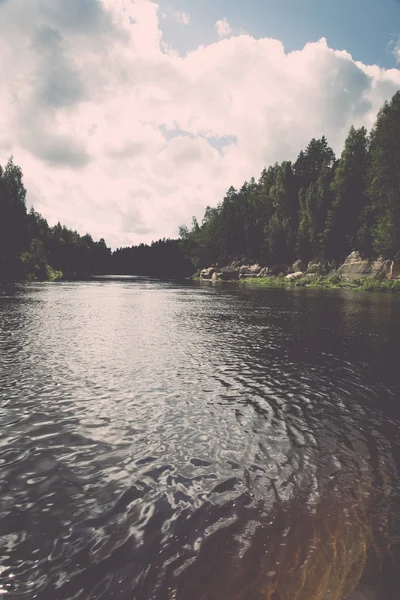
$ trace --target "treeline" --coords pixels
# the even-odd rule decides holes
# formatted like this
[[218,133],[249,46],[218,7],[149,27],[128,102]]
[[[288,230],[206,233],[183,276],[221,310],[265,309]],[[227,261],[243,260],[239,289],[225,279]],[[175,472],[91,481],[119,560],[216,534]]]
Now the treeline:
[[21,279],[57,279],[62,277],[79,278],[91,273],[100,273],[111,264],[111,252],[102,238],[99,242],[93,241],[92,237],[88,234],[82,236],[60,224],[50,227],[45,219],[33,209],[28,212],[26,206],[26,194],[21,169],[10,159],[4,169],[0,165],[0,281],[11,281]]
[[21,169],[10,160],[4,168],[0,166],[0,280],[76,278],[105,273],[148,275],[168,277],[188,275],[196,268],[227,263],[235,258],[270,265],[291,264],[298,258],[305,262],[314,259],[338,264],[354,249],[368,257],[381,256],[392,259],[400,259],[400,91],[379,112],[375,126],[369,134],[365,128],[351,128],[341,157],[337,160],[325,137],[311,140],[306,149],[300,153],[295,162],[286,161],[264,169],[258,181],[253,178],[238,190],[231,186],[222,202],[215,208],[208,207],[200,225],[194,217],[191,229],[181,226],[179,240],[165,240],[111,251],[103,239],[95,242],[89,234],[82,235],[60,224],[50,227],[45,219],[33,209],[26,211],[26,194]]
[[120,248],[115,251],[112,256],[112,272],[116,274],[147,275],[157,277],[183,277],[191,275],[194,269],[193,264],[184,255],[179,241],[172,239],[163,239],[148,245],[142,244],[130,247]]
[[253,178],[239,189],[230,188],[221,204],[214,208],[208,207],[200,225],[194,217],[190,231],[185,225],[180,228],[181,246],[186,256],[199,268],[216,264],[226,264],[234,258],[265,264],[291,264],[297,259],[307,262],[312,259],[338,264],[354,249],[369,257],[381,255],[387,258],[400,258],[400,91],[379,112],[376,123],[370,133],[363,127],[350,129],[341,158],[337,160],[325,137],[311,140],[306,149],[300,153],[295,162],[286,161],[263,170],[258,181]]
[[4,169],[0,165],[0,281],[12,281],[26,279],[36,280],[79,279],[98,274],[126,274],[149,275],[164,277],[176,277],[190,275],[194,267],[184,256],[178,240],[163,239],[150,245],[141,245],[128,248],[121,248],[113,252],[107,246],[103,238],[95,242],[89,234],[82,235],[60,224],[50,227],[46,219],[33,209],[26,211],[26,192],[21,169],[10,159]]

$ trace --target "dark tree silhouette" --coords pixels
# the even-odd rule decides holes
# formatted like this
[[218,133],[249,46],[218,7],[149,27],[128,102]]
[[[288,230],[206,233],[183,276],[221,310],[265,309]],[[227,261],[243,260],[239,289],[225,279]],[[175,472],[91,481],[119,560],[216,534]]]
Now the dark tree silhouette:
[[194,217],[191,228],[181,226],[179,240],[163,239],[148,245],[140,244],[111,252],[103,239],[97,242],[88,234],[82,236],[60,224],[50,227],[45,219],[33,209],[27,212],[25,191],[21,169],[10,159],[4,168],[0,166],[0,280],[27,278],[35,279],[76,278],[105,273],[148,275],[160,277],[179,277],[191,274],[195,268],[226,263],[237,258],[269,264],[291,263],[296,259],[307,261],[314,259],[338,263],[354,249],[369,257],[381,255],[386,258],[400,258],[400,91],[380,111],[370,136],[364,128],[350,130],[341,157],[337,160],[325,137],[311,140],[306,149],[300,152],[294,163],[286,161],[263,170],[258,181],[253,178],[238,189],[230,187],[218,207],[207,207],[201,224]]
[[341,157],[337,160],[325,137],[312,140],[294,163],[286,162],[264,169],[258,182],[253,179],[238,191],[231,187],[221,204],[215,209],[207,209],[201,226],[195,220],[190,231],[186,226],[180,229],[181,246],[184,253],[198,268],[229,261],[236,258],[268,264],[292,263],[296,258],[306,261],[313,259],[339,263],[354,249],[369,257],[380,255],[387,258],[400,258],[400,91],[381,110],[369,137],[365,128],[351,128]]

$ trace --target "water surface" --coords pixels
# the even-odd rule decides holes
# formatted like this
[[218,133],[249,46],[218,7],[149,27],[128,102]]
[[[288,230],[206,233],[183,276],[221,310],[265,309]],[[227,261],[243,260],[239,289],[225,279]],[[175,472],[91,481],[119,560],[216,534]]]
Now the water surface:
[[400,298],[359,292],[292,290],[240,290],[227,286],[190,286],[137,278],[106,278],[83,283],[35,283],[0,287],[0,592],[10,599],[67,600],[249,600],[335,600],[348,597],[364,572],[360,589],[384,599],[398,598],[399,483],[399,380]]

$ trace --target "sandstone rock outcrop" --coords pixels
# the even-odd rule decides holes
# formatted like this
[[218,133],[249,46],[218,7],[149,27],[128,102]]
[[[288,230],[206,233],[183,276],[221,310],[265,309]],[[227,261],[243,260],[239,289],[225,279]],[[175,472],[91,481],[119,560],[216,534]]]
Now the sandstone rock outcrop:
[[388,279],[395,280],[400,280],[400,262],[398,261],[391,261],[389,266],[387,275]]
[[320,275],[337,275],[346,279],[356,279],[362,277],[370,277],[378,279],[385,279],[400,280],[400,262],[387,260],[381,257],[374,259],[363,258],[359,252],[355,251],[348,256],[343,264],[336,270],[330,272],[326,265],[316,260],[310,262],[307,267],[300,259],[294,263],[291,268],[284,264],[278,264],[267,267],[263,267],[258,264],[244,264],[237,259],[227,266],[223,267],[216,266],[203,269],[200,273],[200,279],[216,281],[232,281],[257,277],[285,276],[287,280],[295,280],[307,275],[308,279]]
[[369,260],[362,257],[359,252],[355,251],[348,256],[343,264],[338,268],[338,274],[344,278],[351,279],[368,276],[378,279],[387,278],[390,270],[391,261],[386,260],[381,257],[374,260]]
[[240,278],[253,277],[258,276],[261,270],[261,266],[258,264],[255,264],[251,265],[245,265],[241,266],[239,270]]

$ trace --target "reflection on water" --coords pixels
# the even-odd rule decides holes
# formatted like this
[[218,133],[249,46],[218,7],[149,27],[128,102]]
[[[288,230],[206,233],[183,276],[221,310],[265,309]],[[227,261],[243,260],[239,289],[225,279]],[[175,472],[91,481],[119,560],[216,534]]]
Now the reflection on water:
[[398,345],[400,330],[400,298],[365,293],[270,290],[239,291],[228,286],[217,288],[175,285],[138,278],[109,278],[83,283],[31,284],[0,287],[0,590],[7,598],[35,598],[39,600],[246,600],[250,599],[291,600],[398,599],[399,509],[399,412]]

